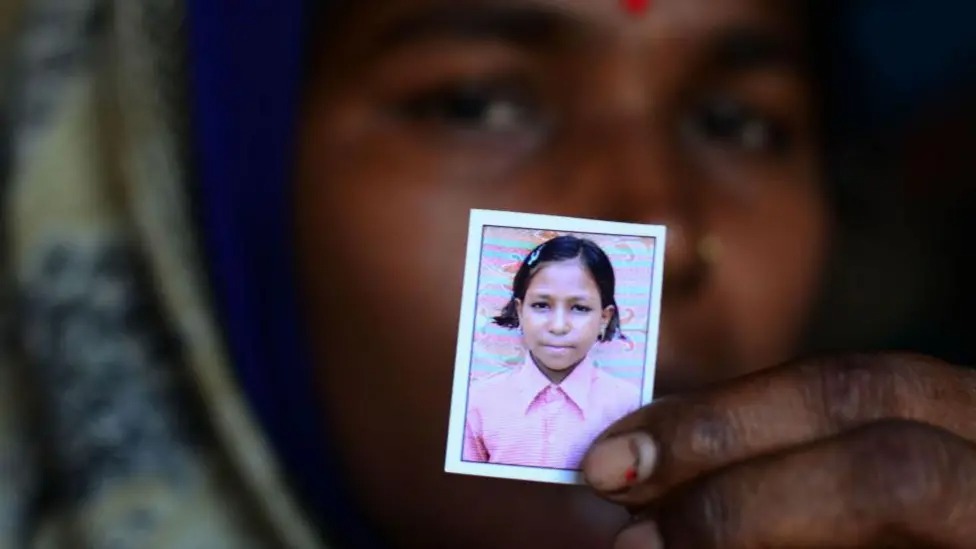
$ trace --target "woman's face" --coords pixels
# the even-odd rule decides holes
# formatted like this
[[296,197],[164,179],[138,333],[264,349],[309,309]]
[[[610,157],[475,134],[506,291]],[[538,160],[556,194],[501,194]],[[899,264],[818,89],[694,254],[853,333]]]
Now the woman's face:
[[523,300],[518,303],[520,328],[523,334],[523,344],[533,357],[547,369],[561,372],[567,370],[582,361],[596,342],[602,327],[606,325],[613,311],[612,307],[602,308],[599,290],[590,272],[579,259],[542,264],[531,280]]
[[309,321],[317,340],[322,399],[345,463],[344,473],[371,518],[390,536],[412,546],[558,547],[605,546],[623,517],[579,488],[447,475],[442,473],[469,209],[484,208],[668,225],[657,389],[675,391],[768,366],[791,355],[816,291],[828,226],[819,184],[815,102],[803,64],[803,29],[791,3],[778,0],[656,0],[644,17],[627,14],[616,0],[386,0],[382,2],[350,2],[320,50],[302,130],[295,203],[301,267]]

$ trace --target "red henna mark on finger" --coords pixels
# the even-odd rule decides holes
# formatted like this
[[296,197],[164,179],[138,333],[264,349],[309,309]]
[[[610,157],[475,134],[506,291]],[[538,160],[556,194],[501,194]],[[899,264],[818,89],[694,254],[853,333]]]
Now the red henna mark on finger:
[[634,483],[637,479],[637,473],[636,468],[632,467],[626,470],[625,475],[625,479],[628,484]]

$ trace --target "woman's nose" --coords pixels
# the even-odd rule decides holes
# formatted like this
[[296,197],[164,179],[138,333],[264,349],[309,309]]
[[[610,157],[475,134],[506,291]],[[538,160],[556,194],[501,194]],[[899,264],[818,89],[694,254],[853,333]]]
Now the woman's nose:
[[669,230],[665,259],[666,287],[687,289],[701,280],[702,263],[698,248],[705,235],[699,208],[700,195],[678,139],[664,128],[637,117],[622,117],[588,125],[588,130],[567,141],[564,177],[571,181],[575,203],[572,208],[584,217],[627,222],[666,225]]

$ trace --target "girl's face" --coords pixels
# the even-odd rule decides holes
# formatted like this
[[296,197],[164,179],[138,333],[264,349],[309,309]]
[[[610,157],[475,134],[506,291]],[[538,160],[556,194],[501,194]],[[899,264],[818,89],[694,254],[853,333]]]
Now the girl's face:
[[621,512],[589,495],[585,489],[444,474],[443,466],[469,209],[482,208],[663,224],[669,226],[656,388],[671,392],[765,367],[791,356],[819,279],[828,225],[819,183],[815,101],[802,63],[804,26],[789,0],[655,0],[644,16],[630,15],[614,0],[386,0],[379,2],[343,2],[342,22],[327,30],[330,41],[321,47],[302,125],[295,200],[299,253],[308,317],[318,352],[323,407],[346,465],[342,472],[377,527],[403,544],[434,547],[603,547],[621,523]]
[[517,303],[524,345],[537,361],[550,370],[565,371],[582,361],[596,342],[602,328],[610,319],[613,313],[613,306],[602,308],[599,290],[589,270],[578,259],[543,264],[532,278],[523,301]]

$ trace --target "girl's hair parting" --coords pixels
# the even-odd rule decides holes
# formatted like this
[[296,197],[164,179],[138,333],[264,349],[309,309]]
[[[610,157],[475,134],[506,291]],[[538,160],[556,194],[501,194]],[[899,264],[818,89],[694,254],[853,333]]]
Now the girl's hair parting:
[[602,309],[613,305],[612,316],[605,330],[599,337],[599,341],[604,342],[617,338],[626,339],[620,328],[619,309],[615,300],[615,273],[609,257],[597,244],[588,239],[567,235],[554,238],[534,248],[523,261],[514,278],[512,296],[499,315],[493,319],[497,325],[512,329],[519,328],[519,319],[517,311],[517,301],[523,301],[531,281],[543,265],[554,262],[578,259],[590,272],[599,290]]

